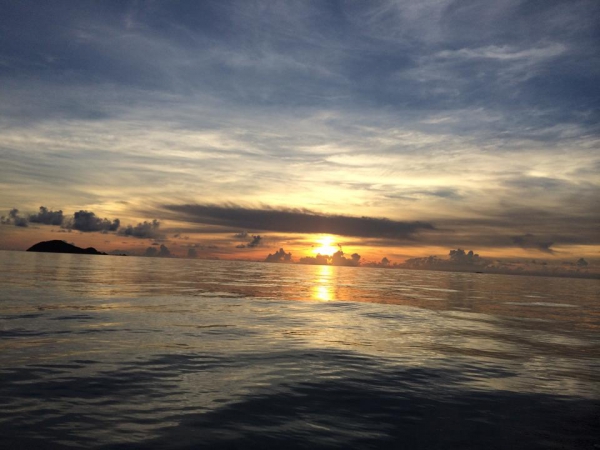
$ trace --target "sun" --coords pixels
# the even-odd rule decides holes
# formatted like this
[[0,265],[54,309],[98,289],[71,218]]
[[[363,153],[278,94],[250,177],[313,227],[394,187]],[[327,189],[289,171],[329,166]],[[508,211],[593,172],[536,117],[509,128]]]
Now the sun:
[[324,255],[331,255],[337,251],[338,247],[333,237],[328,235],[324,235],[315,241],[320,245],[315,247],[313,250],[314,253]]

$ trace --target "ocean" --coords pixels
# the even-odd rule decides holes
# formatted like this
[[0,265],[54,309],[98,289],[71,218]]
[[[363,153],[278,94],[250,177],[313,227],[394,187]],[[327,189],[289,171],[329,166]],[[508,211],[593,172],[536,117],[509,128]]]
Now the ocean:
[[242,262],[33,253],[1,251],[0,262],[0,449],[285,448],[496,449],[600,449],[600,284],[598,280]]

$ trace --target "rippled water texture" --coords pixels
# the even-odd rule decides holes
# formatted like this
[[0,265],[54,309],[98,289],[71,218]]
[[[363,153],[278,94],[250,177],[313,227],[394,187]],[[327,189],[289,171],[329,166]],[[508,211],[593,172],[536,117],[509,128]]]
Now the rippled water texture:
[[0,279],[2,287],[0,313],[0,448],[308,448],[527,449],[600,448],[599,282],[594,280],[452,273],[145,258],[0,252]]

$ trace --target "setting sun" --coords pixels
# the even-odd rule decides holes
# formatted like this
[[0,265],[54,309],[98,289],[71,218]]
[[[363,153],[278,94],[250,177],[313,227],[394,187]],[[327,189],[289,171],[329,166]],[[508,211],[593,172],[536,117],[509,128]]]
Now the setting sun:
[[320,245],[314,248],[313,252],[317,254],[326,255],[331,255],[335,253],[338,249],[338,247],[334,240],[332,236],[327,235],[320,238],[315,241]]

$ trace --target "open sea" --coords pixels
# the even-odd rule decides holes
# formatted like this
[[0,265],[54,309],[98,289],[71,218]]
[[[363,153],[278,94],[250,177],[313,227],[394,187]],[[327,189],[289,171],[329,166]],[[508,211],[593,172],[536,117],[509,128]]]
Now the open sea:
[[600,280],[237,262],[13,252],[1,251],[0,260],[0,449],[125,449],[266,448],[515,449],[600,449]]

